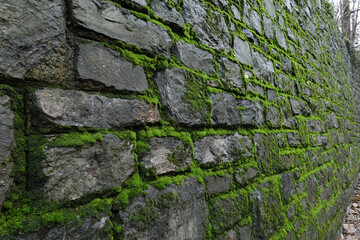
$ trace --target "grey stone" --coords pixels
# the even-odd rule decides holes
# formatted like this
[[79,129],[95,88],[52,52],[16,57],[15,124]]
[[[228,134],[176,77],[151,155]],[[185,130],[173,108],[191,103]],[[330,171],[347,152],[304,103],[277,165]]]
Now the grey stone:
[[132,125],[137,125],[150,122],[155,122],[160,121],[160,116],[157,107],[139,100],[133,100],[114,98],[113,99],[102,96],[88,94],[82,91],[53,89],[38,90],[32,95],[33,115],[35,117],[32,122],[35,126],[40,123],[36,118],[39,118],[51,123],[66,126],[75,126],[101,128],[117,128]]
[[241,63],[251,65],[253,65],[253,61],[251,56],[249,44],[245,41],[242,40],[236,36],[234,36],[234,48],[233,46],[235,56],[237,60]]
[[224,175],[226,176],[211,176],[205,177],[204,182],[205,180],[205,184],[208,194],[211,194],[223,192],[230,190],[230,187],[232,183],[232,177],[226,174]]
[[250,82],[249,82],[247,86],[247,91],[251,91],[255,93],[257,93],[262,96],[265,96],[265,93],[263,87],[259,86],[261,85],[254,84]]
[[185,169],[190,166],[191,150],[191,146],[188,144],[176,139],[172,137],[158,138],[154,136],[149,143],[150,151],[140,158],[140,162],[144,164],[145,168],[149,170],[154,169],[156,170],[156,174],[159,175],[175,171],[181,169]]
[[247,14],[249,15],[245,17],[245,21],[247,24],[248,25],[253,28],[259,33],[261,34],[262,32],[261,17],[255,10],[251,10],[250,14]]
[[231,231],[225,232],[227,233],[220,238],[222,240],[237,240],[236,232],[233,230],[229,230]]
[[242,124],[256,126],[262,126],[264,122],[264,118],[263,107],[261,102],[257,100],[256,101],[252,101],[243,99],[244,100],[238,100],[238,107],[240,107],[240,120]]
[[328,129],[335,128],[339,128],[339,123],[336,116],[334,112],[333,112],[328,115],[327,114],[326,121],[326,128]]
[[145,0],[130,0],[130,1],[140,5],[143,6],[147,6],[147,1]]
[[238,88],[241,92],[244,92],[244,82],[242,77],[241,76],[241,70],[238,64],[229,60],[228,58],[224,57],[219,60],[220,68],[219,72],[220,80],[227,83],[230,87],[234,88]]
[[281,69],[282,69],[284,73],[289,74],[293,73],[292,72],[293,66],[291,62],[286,56],[282,55],[281,56]]
[[212,102],[212,109],[211,114],[212,124],[215,125],[231,126],[235,126],[240,124],[240,119],[236,101],[233,95],[225,93],[220,93],[216,94],[212,94],[210,95],[210,99]]
[[290,85],[290,81],[288,77],[288,76],[285,75],[281,73],[279,73],[278,76],[278,87],[284,90],[290,91],[291,86]]
[[155,14],[159,17],[163,19],[167,22],[169,22],[175,24],[179,27],[183,27],[184,23],[184,20],[182,16],[176,9],[177,8],[169,8],[167,5],[167,1],[163,0],[152,0],[151,3],[151,7]]
[[279,159],[280,157],[278,147],[278,141],[276,135],[271,134],[267,136],[263,134],[258,133],[254,135],[255,153],[255,160],[257,160],[259,168],[260,168],[261,172],[276,171],[281,167],[280,163],[274,162],[274,159]]
[[268,101],[277,101],[278,99],[276,91],[271,89],[268,89],[267,92],[267,97]]
[[317,202],[318,190],[316,178],[313,176],[312,176],[306,180],[306,186],[307,186],[306,190],[310,204],[311,207],[314,208]]
[[295,127],[295,123],[293,120],[292,108],[289,102],[286,98],[281,97],[278,101],[278,105],[279,105],[281,112],[282,117],[283,115],[283,120],[282,125],[287,127],[289,128],[293,128]]
[[[204,98],[196,99],[201,106],[195,106],[191,105],[191,102],[187,102],[183,100],[186,93],[188,91],[186,86],[188,83],[187,74],[185,70],[172,68],[160,72],[156,72],[155,81],[159,89],[160,94],[163,107],[167,110],[168,117],[182,124],[189,126],[196,126],[203,125],[205,120],[204,118],[208,117],[209,113],[208,104]],[[203,88],[202,83],[196,78],[192,84],[198,84],[199,89]]]
[[309,131],[318,132],[322,132],[323,128],[322,130],[322,125],[323,125],[322,121],[318,120],[309,120],[308,119],[307,124]]
[[289,200],[296,192],[294,182],[292,176],[292,172],[288,172],[290,173],[282,174],[280,175],[282,179],[282,187],[284,196],[286,200]]
[[286,39],[284,34],[280,29],[280,28],[275,25],[275,32],[276,38],[278,42],[279,45],[285,49],[287,49]]
[[90,44],[80,44],[76,60],[76,68],[78,76],[81,80],[89,80],[102,83],[107,87],[114,87],[118,90],[122,90],[135,91],[139,92],[144,91],[148,88],[148,84],[146,76],[142,67],[126,60],[117,52],[102,46],[99,44],[92,43]]
[[277,134],[277,136],[279,144],[278,146],[281,148],[285,148],[287,145],[287,137],[285,133],[281,133]]
[[134,200],[127,208],[126,212],[119,211],[119,215],[123,221],[122,228],[124,235],[124,239],[137,239],[141,240],[152,239],[175,239],[173,240],[190,239],[199,240],[205,238],[206,230],[208,223],[208,208],[206,204],[204,187],[198,182],[196,178],[189,178],[185,180],[181,186],[173,184],[162,190],[158,190],[151,186],[145,191],[146,195],[142,195]]
[[230,39],[230,35],[226,23],[222,14],[216,11],[212,12],[213,16],[211,18],[207,16],[207,14],[204,8],[205,6],[196,0],[184,0],[183,3],[182,14],[185,22],[191,25],[194,31],[198,36],[203,44],[207,45],[212,48],[219,50],[229,51],[230,47],[229,45]]
[[276,13],[274,4],[272,0],[266,0],[264,1],[265,7],[268,13],[271,17],[271,18],[275,18],[276,17]]
[[270,105],[267,107],[266,116],[266,122],[269,127],[275,128],[279,128],[281,123],[281,118],[280,113],[277,107],[273,106],[274,105]]
[[274,25],[271,19],[267,18],[264,13],[263,16],[263,24],[265,35],[267,38],[272,40],[274,36]]
[[285,26],[283,17],[280,15],[278,17],[278,22],[280,26],[284,29],[285,29]]
[[62,6],[62,0],[47,1],[43,0],[26,0],[22,1],[10,0],[5,1],[1,1],[0,8],[0,43],[0,75],[4,75],[10,77],[22,79],[27,71],[41,63],[46,57],[51,50],[59,46],[64,39],[64,32]]
[[44,188],[44,195],[50,200],[60,201],[67,197],[70,200],[74,200],[92,192],[96,192],[113,187],[119,186],[134,172],[135,162],[132,152],[133,146],[125,140],[123,140],[112,134],[105,134],[102,141],[97,142],[93,144],[85,144],[79,148],[71,147],[53,147],[50,145],[44,147],[44,153],[45,157],[42,162],[43,166],[43,172],[47,178]]
[[292,41],[295,41],[293,42],[297,43],[297,39],[294,33],[288,28],[287,31],[288,35]]
[[243,240],[252,240],[253,238],[252,239],[251,227],[250,225],[246,225],[239,228],[240,239]]
[[241,13],[239,9],[234,5],[233,6],[232,4],[231,9],[234,15],[234,18],[239,21],[241,21]]
[[66,240],[105,240],[110,238],[111,234],[107,229],[109,226],[110,220],[109,216],[103,214],[99,214],[95,217],[87,217],[83,219],[83,223],[80,227],[79,224],[75,219],[63,225],[57,224],[57,225],[39,230],[33,233],[26,234],[16,239],[18,240],[33,240],[37,239],[46,240],[55,240],[59,239]]
[[[243,29],[242,31],[245,36],[246,36],[249,41],[257,45],[259,45],[259,42],[256,36],[248,29]],[[234,38],[236,37],[235,35]]]
[[13,182],[12,178],[10,178],[10,174],[12,170],[13,166],[13,162],[11,160],[11,150],[15,147],[14,126],[13,122],[14,118],[14,114],[11,108],[11,100],[9,96],[5,95],[0,96],[0,209],[5,200],[6,194]]
[[258,172],[257,170],[251,167],[250,168],[245,171],[246,170],[240,169],[235,175],[235,179],[238,183],[243,184],[250,180],[251,180],[257,176]]
[[301,143],[299,137],[297,133],[286,133],[289,145],[292,147],[298,147]]
[[253,56],[254,68],[253,70],[256,76],[257,76],[262,80],[264,80],[272,84],[273,84],[275,78],[275,74],[274,65],[272,61],[268,59],[262,54],[257,52],[258,51],[253,51]]
[[175,52],[175,54],[182,63],[186,66],[190,68],[202,71],[204,71],[208,74],[213,74],[216,72],[214,68],[213,59],[213,57],[211,53],[207,51],[197,48],[195,45],[187,43],[183,41],[178,41],[176,45]]
[[311,111],[305,104],[305,103],[299,100],[296,100],[292,98],[288,99],[290,100],[291,107],[295,115],[301,114],[305,116],[309,116],[311,115]]
[[72,14],[77,25],[104,35],[108,37],[126,42],[138,46],[143,49],[153,51],[166,57],[170,57],[170,52],[172,45],[172,41],[166,30],[155,24],[150,22],[147,22],[136,17],[127,10],[117,6],[113,3],[103,0],[92,0],[88,1],[84,0],[72,0]]
[[240,135],[236,132],[234,135],[222,136],[213,136],[209,135],[195,141],[194,144],[194,150],[195,160],[200,163],[203,164],[211,163],[214,164],[220,163],[233,162],[245,157],[250,157],[253,155],[251,154],[252,144],[250,138],[247,136]]

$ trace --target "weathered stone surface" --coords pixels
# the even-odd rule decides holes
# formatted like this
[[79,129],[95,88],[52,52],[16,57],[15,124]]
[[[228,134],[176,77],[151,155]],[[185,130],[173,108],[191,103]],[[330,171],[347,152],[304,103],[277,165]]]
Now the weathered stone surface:
[[171,39],[166,30],[155,24],[150,22],[147,22],[136,17],[127,10],[119,7],[112,3],[104,0],[93,0],[89,1],[85,0],[72,0],[72,13],[76,24],[80,26],[107,36],[111,38],[120,40],[140,47],[149,51],[153,51],[166,57],[170,57],[170,52],[172,45]]
[[[167,110],[168,117],[182,124],[189,126],[195,126],[200,125],[204,123],[204,117],[208,115],[209,111],[207,105],[206,99],[198,99],[198,103],[202,105],[201,107],[198,106],[196,107],[191,104],[190,100],[185,99],[185,95],[188,90],[187,87],[188,82],[187,78],[187,74],[185,70],[172,68],[157,73],[155,77],[155,81],[159,89],[162,100],[163,107]],[[195,82],[192,84],[202,84]],[[199,89],[203,87],[199,85]],[[197,82],[197,79],[193,80]]]
[[276,13],[274,4],[272,0],[266,0],[264,1],[265,7],[268,13],[271,17],[271,18],[275,18],[276,17]]
[[247,24],[248,25],[253,28],[259,33],[261,34],[262,32],[261,20],[261,16],[254,10],[250,10],[252,11],[250,13],[245,15],[245,21]]
[[278,97],[276,91],[271,89],[268,89],[267,92],[267,97],[268,101],[277,101],[278,99]]
[[[76,126],[102,128],[117,128],[132,125],[137,125],[149,122],[156,122],[160,120],[160,116],[157,107],[139,100],[131,100],[114,98],[113,99],[102,96],[88,94],[81,91],[53,89],[46,89],[42,90],[37,90],[32,96],[34,108],[34,117],[38,117],[52,123],[67,126]],[[33,123],[35,125],[39,123],[34,120]]]
[[317,194],[318,190],[316,178],[313,176],[312,176],[306,180],[306,186],[307,186],[306,190],[308,197],[308,199],[312,208],[316,206],[318,196]]
[[295,186],[293,181],[292,172],[288,172],[290,173],[282,174],[280,175],[282,179],[282,187],[284,196],[286,200],[288,200],[295,194],[296,194]]
[[265,93],[263,87],[259,86],[261,85],[254,84],[250,82],[249,82],[247,86],[247,91],[251,91],[255,93],[257,93],[262,96],[265,96]]
[[250,168],[245,171],[246,170],[240,169],[235,175],[235,179],[238,183],[243,184],[252,179],[258,174],[258,171],[255,169],[251,167]]
[[212,94],[210,95],[210,99],[212,102],[212,113],[211,111],[212,117],[211,116],[212,122],[213,123],[211,124],[216,125],[235,126],[240,124],[240,119],[236,101],[233,95],[225,93],[220,93],[216,94]]
[[241,13],[239,9],[234,5],[231,6],[231,11],[233,12],[234,16],[235,19],[239,21],[241,21]]
[[179,41],[176,45],[175,54],[182,63],[188,67],[191,68],[202,71],[204,71],[208,74],[213,74],[216,72],[214,68],[213,59],[213,55],[209,52],[196,47],[195,45],[187,43],[183,41]]
[[251,150],[252,146],[251,141],[248,136],[239,135],[237,132],[233,135],[223,136],[206,136],[194,142],[194,150],[195,160],[201,164],[212,163],[214,164],[219,163],[231,162],[236,161],[244,157],[251,157]]
[[263,23],[265,35],[266,37],[272,40],[274,36],[274,25],[271,19],[267,18],[265,14],[263,14]]
[[254,72],[256,76],[257,76],[262,80],[268,81],[269,82],[273,84],[275,77],[275,72],[273,62],[265,57],[263,54],[256,52],[258,51],[253,51]]
[[208,210],[205,199],[205,191],[203,186],[198,182],[196,178],[189,178],[184,180],[183,185],[179,186],[173,184],[162,190],[158,190],[150,186],[145,195],[139,197],[128,207],[126,212],[118,212],[123,222],[122,228],[124,233],[124,239],[137,239],[141,240],[152,239],[172,239],[176,240],[185,239],[192,239],[197,240],[204,239],[208,222]]
[[292,147],[298,147],[301,143],[299,137],[300,136],[296,133],[286,133],[289,145]]
[[225,235],[220,238],[222,240],[237,240],[236,232],[233,230],[229,230],[231,231],[228,231]]
[[262,173],[269,171],[275,171],[281,167],[281,163],[280,163],[275,160],[280,158],[278,146],[278,140],[276,136],[276,135],[271,134],[267,136],[263,134],[258,133],[254,135],[255,153],[257,162],[260,169]]
[[30,69],[40,64],[46,57],[51,50],[59,46],[64,38],[62,4],[62,0],[55,0],[50,2],[43,0],[25,0],[23,1],[10,0],[6,1],[2,1],[0,5],[0,43],[0,75],[4,75],[16,78],[23,78],[25,73]]
[[279,128],[281,123],[281,118],[280,113],[277,107],[271,105],[267,107],[266,116],[266,122],[269,127],[275,128]]
[[237,103],[238,107],[240,107],[240,120],[241,124],[256,126],[262,126],[264,122],[263,109],[262,103],[259,101],[253,101],[242,99],[244,100],[238,100]]
[[175,171],[180,169],[184,169],[190,166],[191,150],[191,146],[188,144],[176,139],[172,137],[160,138],[155,137],[150,140],[149,144],[150,150],[144,157],[140,158],[140,162],[144,165],[147,170],[156,169],[156,174],[159,175]]
[[234,46],[233,48],[236,59],[241,63],[251,65],[253,65],[253,60],[251,56],[249,44],[245,41],[242,40],[236,36],[234,36]]
[[232,183],[232,177],[226,174],[224,175],[226,176],[209,176],[205,178],[205,184],[208,194],[211,194],[223,192],[230,190],[230,187]]
[[285,49],[287,49],[286,39],[284,34],[280,29],[280,28],[275,25],[275,35],[279,45]]
[[145,91],[148,87],[148,83],[143,68],[128,61],[121,57],[120,53],[94,43],[89,44],[80,44],[76,60],[76,68],[78,76],[81,80],[90,80],[102,83],[107,87],[114,87],[118,90],[138,91],[136,92]]
[[132,152],[133,146],[125,140],[123,140],[112,134],[105,134],[102,141],[97,142],[94,144],[88,144],[84,145],[79,149],[72,147],[45,147],[44,152],[45,158],[42,163],[44,173],[47,178],[44,188],[44,195],[49,199],[59,201],[65,198],[72,200],[78,199],[88,193],[101,191],[101,190],[121,185],[134,171],[135,161]]
[[[177,8],[169,8],[167,4],[167,1],[161,0],[152,0],[151,3],[151,7],[155,14],[159,17],[170,23],[176,24],[179,27],[183,27],[184,23],[184,20],[182,16],[176,9]],[[143,1],[147,2],[145,0]]]
[[5,95],[0,96],[0,209],[4,202],[6,195],[6,193],[9,189],[12,184],[12,179],[10,178],[10,174],[13,166],[13,162],[11,162],[11,149],[15,146],[14,129],[13,121],[14,119],[14,114],[11,109],[11,100],[9,96]]
[[212,48],[219,50],[229,51],[230,47],[229,45],[230,37],[226,23],[222,14],[214,10],[212,13],[213,14],[211,18],[207,16],[206,9],[205,5],[196,0],[184,0],[183,3],[182,14],[185,22],[191,25],[194,31],[199,37],[201,42],[207,45]]
[[21,237],[17,238],[17,240],[33,240],[37,239],[46,240],[55,240],[59,239],[64,240],[86,240],[84,239],[93,240],[105,240],[110,238],[110,232],[105,230],[107,226],[108,228],[110,220],[109,217],[103,214],[98,214],[97,218],[92,218],[88,217],[83,220],[82,227],[75,220],[68,222],[65,226],[57,225],[47,228],[39,230],[34,233],[27,234]]
[[295,115],[302,114],[305,116],[309,116],[311,115],[311,111],[306,105],[304,102],[290,98],[290,102],[293,112]]
[[140,5],[143,6],[147,6],[147,1],[145,0],[130,0],[130,1]]
[[322,132],[323,130],[323,122],[319,120],[309,120],[308,119],[307,124],[309,131],[318,132]]
[[336,116],[334,112],[333,112],[327,116],[326,119],[326,128],[328,129],[335,128],[339,128],[339,123]]
[[228,58],[224,57],[219,60],[220,68],[219,74],[221,81],[225,82],[230,85],[229,86],[233,88],[237,88],[242,92],[244,92],[244,83],[243,79],[241,75],[241,70],[238,64],[229,60]]

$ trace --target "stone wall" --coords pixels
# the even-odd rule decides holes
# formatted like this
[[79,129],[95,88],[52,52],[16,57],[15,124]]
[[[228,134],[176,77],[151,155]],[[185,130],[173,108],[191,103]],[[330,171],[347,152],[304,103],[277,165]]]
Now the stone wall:
[[352,69],[346,45],[332,19],[327,2],[292,0],[77,0],[7,0],[0,3],[0,239],[7,239],[245,239],[336,239],[359,172],[359,82]]

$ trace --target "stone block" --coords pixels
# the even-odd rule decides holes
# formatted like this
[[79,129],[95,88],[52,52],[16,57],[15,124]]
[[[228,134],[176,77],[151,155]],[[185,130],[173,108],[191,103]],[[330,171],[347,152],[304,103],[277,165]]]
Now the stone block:
[[271,18],[275,18],[276,16],[276,12],[274,4],[272,0],[265,0],[264,3],[266,9],[268,14],[269,14]]
[[190,144],[185,143],[172,137],[158,138],[154,136],[149,143],[150,151],[140,158],[140,163],[144,164],[145,168],[149,170],[155,169],[157,175],[166,174],[164,173],[174,172],[177,170],[185,169],[190,166],[191,152],[191,148]]
[[250,139],[248,136],[244,136],[237,133],[233,135],[223,136],[213,135],[215,136],[209,135],[197,140],[194,143],[194,151],[195,159],[198,163],[203,164],[211,163],[214,164],[220,163],[233,162],[245,157],[250,157],[253,155],[251,154],[252,144]]
[[145,21],[136,17],[128,10],[121,8],[110,2],[103,0],[92,0],[88,1],[82,0],[73,0],[71,5],[72,15],[76,24],[79,26],[117,40],[137,46],[143,49],[155,52],[166,57],[170,57],[170,53],[172,45],[172,41],[169,35],[165,29],[153,23]]
[[128,61],[121,57],[120,53],[95,43],[89,44],[80,44],[79,47],[76,60],[76,69],[79,80],[89,80],[101,83],[108,87],[113,87],[118,90],[123,90],[139,92],[144,91],[148,88],[148,82],[143,68]]
[[240,124],[239,110],[238,110],[236,101],[233,95],[225,93],[220,93],[216,94],[212,94],[210,95],[210,99],[212,102],[212,109],[211,114],[212,124],[218,126],[218,125],[227,126],[235,126]]
[[271,40],[274,38],[274,25],[271,19],[267,18],[265,14],[263,14],[263,22],[264,32],[266,37]]
[[274,128],[279,128],[282,121],[281,120],[280,112],[279,111],[277,107],[272,105],[268,105],[270,106],[267,106],[266,117],[266,122],[269,127]]
[[295,187],[292,175],[292,172],[288,172],[290,173],[282,174],[280,175],[282,179],[282,186],[283,194],[286,200],[289,200],[295,193],[296,195]]
[[277,161],[280,159],[279,151],[278,142],[276,135],[271,134],[267,136],[263,134],[258,133],[254,135],[255,153],[255,160],[257,160],[259,168],[260,168],[261,172],[276,171],[281,167],[281,163]]
[[229,191],[232,183],[232,176],[230,176],[227,174],[224,175],[226,176],[209,176],[204,178],[206,188],[209,195],[210,194],[219,193]]
[[[169,8],[167,2],[163,0],[152,0],[151,3],[151,8],[157,16],[163,19],[163,20],[172,24],[176,24],[178,28],[179,27],[183,27],[184,23],[184,20],[182,16],[176,9],[177,8]],[[146,0],[136,0],[138,1],[142,1],[146,2]]]
[[255,169],[251,167],[245,171],[244,169],[239,169],[241,170],[236,171],[235,175],[235,179],[238,183],[243,184],[255,178],[258,174],[258,170]]
[[274,28],[275,26],[275,35],[278,42],[279,46],[285,48],[283,49],[287,50],[287,42],[285,36],[285,35],[281,30],[280,28],[275,25]]
[[274,65],[272,61],[268,59],[262,54],[257,52],[258,51],[253,51],[253,56],[254,68],[253,70],[256,76],[260,78],[262,80],[264,80],[274,85],[275,75]]
[[249,14],[248,12],[245,16],[245,20],[246,24],[255,29],[258,33],[262,34],[261,16],[254,10],[251,10]]
[[256,101],[252,101],[243,99],[244,100],[239,100],[238,99],[237,104],[240,109],[240,120],[241,124],[255,126],[262,126],[264,122],[264,119],[263,106],[261,102],[257,100]]
[[242,77],[241,70],[238,64],[229,60],[228,58],[223,57],[219,60],[220,68],[219,72],[220,80],[222,81],[229,85],[232,88],[237,88],[243,93],[245,92],[244,87],[244,81]]
[[299,147],[301,144],[299,136],[297,133],[286,133],[288,142],[291,148],[292,147]]
[[[34,117],[32,122],[34,126],[41,124],[48,126],[48,123],[57,124],[64,126],[92,127],[97,128],[117,128],[159,121],[160,117],[157,107],[139,100],[133,100],[114,98],[109,98],[102,96],[89,94],[81,91],[54,89],[37,90],[31,97],[32,99],[33,115]],[[41,121],[37,121],[40,117]]]
[[235,56],[235,57],[239,62],[244,64],[253,65],[253,61],[250,50],[249,44],[245,41],[241,39],[236,36],[234,36],[234,44],[233,48]]

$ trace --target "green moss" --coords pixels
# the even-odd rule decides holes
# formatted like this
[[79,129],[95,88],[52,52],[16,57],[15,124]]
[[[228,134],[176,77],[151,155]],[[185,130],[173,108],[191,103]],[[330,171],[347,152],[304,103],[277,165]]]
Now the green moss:
[[103,140],[102,135],[101,133],[97,133],[93,134],[85,132],[84,133],[72,132],[74,133],[70,133],[64,134],[54,139],[51,139],[48,144],[49,147],[76,147],[81,146],[88,143],[96,143],[97,141],[101,141]]

